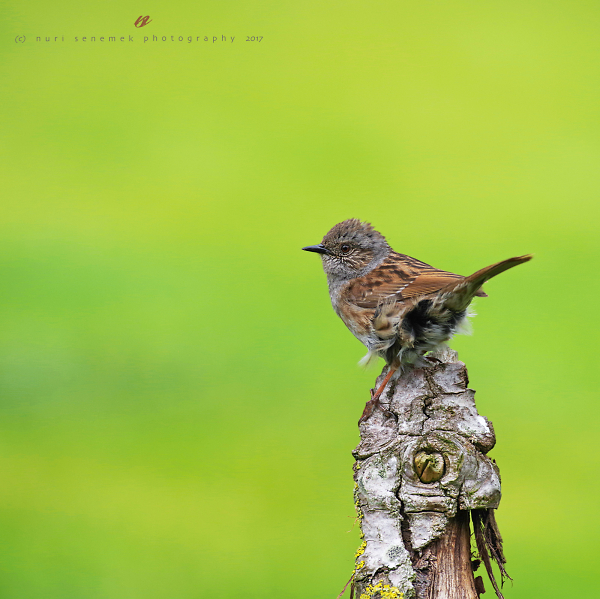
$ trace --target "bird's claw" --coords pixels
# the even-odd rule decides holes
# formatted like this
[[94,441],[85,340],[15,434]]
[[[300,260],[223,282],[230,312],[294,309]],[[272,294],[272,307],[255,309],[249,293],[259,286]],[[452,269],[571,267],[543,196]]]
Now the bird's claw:
[[359,425],[368,419],[372,414],[376,406],[379,402],[379,397],[374,397],[375,391],[374,389],[370,389],[371,398],[366,404],[361,417],[358,422]]
[[397,421],[397,416],[392,412],[383,406],[380,401],[379,396],[375,396],[375,389],[370,389],[370,394],[371,398],[366,404],[361,417],[358,422],[359,425],[363,423],[368,420],[373,413],[376,407],[379,405],[384,413],[388,414],[392,417]]
[[424,356],[424,359],[430,362],[437,364],[442,364],[442,360],[439,359],[439,358],[432,356]]

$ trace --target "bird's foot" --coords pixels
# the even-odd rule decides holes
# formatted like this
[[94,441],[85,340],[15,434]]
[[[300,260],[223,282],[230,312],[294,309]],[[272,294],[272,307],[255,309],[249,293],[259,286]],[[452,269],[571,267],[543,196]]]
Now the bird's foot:
[[361,417],[358,422],[359,425],[366,421],[372,414],[374,410],[379,403],[379,396],[375,396],[375,389],[370,389],[371,398],[366,404]]
[[380,406],[383,412],[393,418],[397,421],[397,416],[383,405],[380,401],[381,392],[384,390],[380,386],[380,388],[376,393],[375,389],[370,389],[371,398],[366,404],[361,417],[358,422],[359,425],[363,423],[370,418],[374,411],[376,407]]
[[[370,390],[371,398],[367,403],[358,424],[361,424],[371,416],[376,406],[380,403],[379,399],[387,384],[390,380],[392,376],[397,369],[397,367],[390,366],[388,372],[385,377],[379,388],[375,391],[372,389]],[[387,409],[383,408],[384,412],[388,413],[395,417],[395,415]]]
[[425,358],[424,359],[434,364],[442,364],[442,360],[434,356],[428,355],[423,357]]

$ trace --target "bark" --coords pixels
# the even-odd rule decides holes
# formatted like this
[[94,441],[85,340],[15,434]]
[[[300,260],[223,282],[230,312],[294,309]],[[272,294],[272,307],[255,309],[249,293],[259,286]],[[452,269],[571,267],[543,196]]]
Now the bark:
[[[497,464],[486,455],[496,443],[492,424],[476,410],[473,390],[469,389],[466,366],[458,361],[456,352],[446,349],[432,357],[431,366],[409,369],[388,386],[381,398],[381,405],[360,425],[361,441],[355,451],[355,497],[363,542],[357,553],[353,587],[358,599],[475,599],[483,592],[481,576],[474,580],[473,570],[482,560],[491,574],[490,556],[498,561],[504,576],[502,544],[493,513],[500,500],[500,479]],[[469,523],[469,511],[473,513],[478,551],[482,559],[472,560]],[[378,386],[387,370],[387,366],[377,382]]]

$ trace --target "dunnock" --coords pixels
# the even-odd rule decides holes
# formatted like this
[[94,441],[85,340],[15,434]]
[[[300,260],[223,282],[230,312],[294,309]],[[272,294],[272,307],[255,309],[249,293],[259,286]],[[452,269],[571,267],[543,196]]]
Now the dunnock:
[[361,420],[369,416],[392,375],[408,365],[422,366],[424,354],[437,348],[450,339],[467,317],[467,309],[474,296],[486,296],[481,287],[488,280],[506,270],[531,259],[530,255],[510,258],[484,268],[467,277],[440,270],[409,256],[395,252],[388,244],[385,238],[369,224],[356,219],[349,219],[334,226],[325,236],[320,244],[301,249],[320,253],[327,278],[333,308],[349,329],[367,348],[368,352],[360,363],[368,363],[379,355],[389,364],[389,370],[383,382],[372,397]]

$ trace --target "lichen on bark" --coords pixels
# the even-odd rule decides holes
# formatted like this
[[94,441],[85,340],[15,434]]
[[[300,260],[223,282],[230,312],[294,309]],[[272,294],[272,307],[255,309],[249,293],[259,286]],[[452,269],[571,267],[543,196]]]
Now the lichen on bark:
[[[493,425],[476,411],[473,390],[469,389],[466,367],[452,350],[446,349],[430,357],[431,366],[407,370],[387,388],[381,398],[381,405],[360,426],[361,440],[354,452],[355,499],[364,542],[354,574],[355,596],[382,597],[380,590],[385,588],[404,594],[405,599],[444,597],[452,599],[453,595],[444,595],[455,582],[444,580],[453,573],[442,572],[451,561],[456,569],[459,550],[467,554],[459,559],[468,563],[469,571],[461,572],[470,585],[460,597],[478,597],[470,565],[468,511],[491,510],[498,507],[501,495],[499,471],[494,461],[486,455],[495,445]],[[456,554],[443,561],[447,551],[443,546],[452,536]],[[377,381],[377,386],[386,374],[387,366]]]

